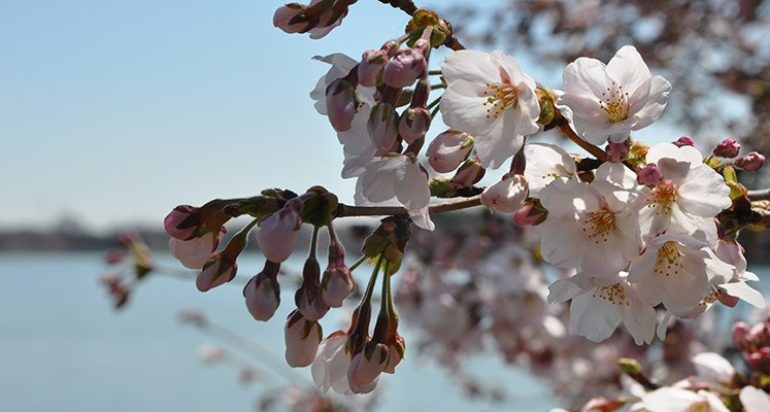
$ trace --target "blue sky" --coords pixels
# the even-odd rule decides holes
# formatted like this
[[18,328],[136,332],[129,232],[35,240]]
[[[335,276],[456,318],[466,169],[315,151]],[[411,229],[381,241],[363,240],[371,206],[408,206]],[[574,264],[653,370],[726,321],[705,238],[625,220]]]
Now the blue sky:
[[[340,51],[355,56],[401,33],[408,17],[373,0],[362,0],[355,4],[344,25],[319,42],[303,36],[286,34],[272,27],[272,15],[280,0],[181,1],[26,0],[0,3],[0,138],[2,142],[0,228],[48,225],[64,215],[76,215],[92,230],[137,223],[158,224],[169,209],[179,203],[200,204],[212,198],[251,195],[266,187],[285,187],[300,191],[319,183],[350,201],[355,182],[338,177],[342,156],[329,123],[314,111],[308,93],[326,69],[310,57]],[[540,79],[547,74],[524,59],[521,65]]]

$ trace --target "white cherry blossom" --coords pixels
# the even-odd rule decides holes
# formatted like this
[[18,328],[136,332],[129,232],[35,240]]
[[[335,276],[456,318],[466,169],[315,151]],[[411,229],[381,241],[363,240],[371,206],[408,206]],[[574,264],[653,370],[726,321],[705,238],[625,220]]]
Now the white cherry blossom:
[[535,93],[536,85],[535,81],[522,71],[514,59],[498,51],[491,53],[468,50],[462,50],[450,54],[441,64],[443,76],[448,84],[440,104],[443,121],[452,128],[471,134],[475,139],[475,152],[485,167],[496,169],[521,148],[524,136],[537,132],[539,128],[537,122],[540,112],[538,99]]
[[316,358],[313,362],[311,368],[311,372],[313,380],[318,387],[325,393],[331,388],[336,392],[342,394],[352,394],[348,381],[347,374],[348,369],[351,362],[351,357],[346,351],[346,344],[349,337],[342,331],[337,331],[321,342]]
[[661,182],[651,189],[643,189],[639,197],[642,202],[640,213],[640,223],[641,231],[644,236],[654,236],[664,232],[670,234],[692,234],[699,230],[714,230],[713,217],[731,205],[730,190],[720,175],[704,163],[702,155],[692,146],[678,147],[668,142],[651,147],[647,155],[647,162],[656,165],[662,176]]
[[641,299],[652,306],[663,303],[673,315],[690,315],[710,293],[709,286],[712,282],[723,283],[733,275],[734,267],[723,262],[715,256],[706,243],[690,236],[674,235],[663,235],[649,242],[643,254],[631,264],[629,272],[629,281],[638,284],[638,293]]
[[650,343],[654,339],[656,317],[654,308],[640,300],[637,296],[634,286],[627,282],[627,272],[621,272],[612,278],[591,276],[587,273],[581,273],[570,278],[560,279],[549,286],[548,303],[563,302],[571,299],[570,310],[570,328],[572,332],[595,342],[600,342],[610,337],[617,327],[622,322],[637,344]]
[[744,407],[745,412],[763,412],[770,411],[770,398],[766,392],[753,386],[746,386],[740,391],[739,398],[743,407]]
[[672,85],[661,76],[652,76],[646,64],[633,46],[623,46],[606,65],[597,59],[580,57],[566,67],[563,74],[563,93],[558,97],[557,106],[574,131],[583,139],[593,144],[602,144],[608,140],[615,142],[622,142],[628,138],[632,130],[638,130],[648,126],[659,118],[667,104]]
[[719,398],[718,396],[713,393],[707,391],[701,390],[697,392],[675,387],[662,387],[646,394],[642,396],[643,410],[650,412],[729,412],[729,410]]
[[528,186],[526,178],[521,175],[506,175],[499,181],[486,188],[482,193],[480,197],[482,204],[492,210],[504,213],[512,213],[521,208],[528,195]]
[[[544,259],[555,266],[566,269],[573,268],[594,276],[613,276],[621,270],[625,270],[629,262],[638,255],[641,245],[638,229],[638,216],[635,210],[628,206],[629,192],[621,187],[603,179],[596,179],[590,184],[573,180],[556,180],[540,191],[539,195],[542,204],[548,211],[548,216],[544,222],[536,227],[541,236],[541,249]],[[624,166],[607,163],[599,169],[615,168]],[[603,170],[596,175],[612,175],[613,173]]]

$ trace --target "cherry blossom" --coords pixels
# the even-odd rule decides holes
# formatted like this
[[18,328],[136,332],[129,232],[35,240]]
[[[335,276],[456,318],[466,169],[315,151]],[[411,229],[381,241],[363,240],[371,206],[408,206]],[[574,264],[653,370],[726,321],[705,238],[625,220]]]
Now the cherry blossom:
[[602,144],[608,140],[612,142],[622,142],[628,138],[632,130],[638,130],[648,126],[658,119],[667,105],[671,84],[661,76],[653,76],[637,51],[633,46],[623,46],[606,65],[595,59],[582,57],[569,64],[564,71],[563,93],[558,98],[557,106],[574,131],[583,139],[593,144]]
[[445,123],[454,129],[471,134],[475,140],[475,150],[484,167],[497,168],[521,148],[524,136],[537,132],[539,128],[536,122],[541,111],[535,91],[536,85],[533,79],[522,71],[515,60],[500,52],[487,53],[469,50],[462,50],[450,54],[441,64],[443,74],[448,86],[442,98],[440,106],[442,117]]
[[521,175],[505,175],[503,179],[488,187],[483,191],[480,197],[481,202],[487,207],[492,210],[504,213],[513,213],[522,207],[528,195],[528,186],[526,178]]
[[647,162],[656,165],[662,177],[652,189],[642,189],[640,199],[644,201],[640,211],[640,224],[642,235],[653,236],[664,232],[670,234],[692,234],[699,230],[713,230],[712,218],[732,204],[729,196],[730,190],[720,175],[703,163],[703,156],[692,146],[677,147],[669,142],[650,147],[647,157]]
[[664,387],[645,394],[642,398],[642,403],[645,410],[651,412],[689,412],[693,411],[714,412],[730,412],[716,394],[703,390],[696,392],[680,388],[672,387]]
[[548,211],[548,215],[544,222],[536,227],[541,236],[541,248],[544,259],[555,266],[566,269],[576,268],[593,276],[613,276],[620,271],[625,269],[631,259],[636,257],[641,246],[641,242],[638,231],[638,217],[636,211],[628,205],[630,196],[627,190],[607,180],[616,174],[608,169],[616,168],[623,174],[627,173],[621,164],[605,163],[600,169],[595,180],[589,184],[572,180],[555,180],[539,192],[541,203]]
[[612,335],[618,325],[622,322],[637,344],[648,343],[652,342],[655,334],[655,311],[652,306],[641,301],[636,294],[635,287],[627,282],[627,272],[621,272],[613,278],[601,277],[594,277],[586,273],[582,273],[570,278],[561,279],[550,285],[548,299],[549,303],[564,302],[571,299],[570,312],[570,329],[575,333],[595,342],[600,342]]
[[290,315],[285,328],[285,342],[286,346],[285,357],[288,364],[292,367],[303,367],[311,365],[316,356],[317,350],[322,339],[322,333],[321,326],[316,322],[305,319],[299,312],[295,311]]
[[629,282],[638,283],[638,293],[642,300],[651,305],[663,303],[668,310],[676,315],[686,315],[697,307],[710,292],[709,287],[710,282],[722,283],[733,277],[734,267],[719,260],[708,247],[707,243],[692,237],[679,235],[664,235],[650,241],[642,255],[632,263],[629,272]]

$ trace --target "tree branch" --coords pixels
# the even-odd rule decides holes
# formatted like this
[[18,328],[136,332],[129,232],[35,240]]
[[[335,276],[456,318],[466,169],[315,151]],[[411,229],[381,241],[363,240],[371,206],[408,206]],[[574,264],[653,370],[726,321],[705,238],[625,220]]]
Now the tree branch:
[[[339,203],[335,216],[339,217],[370,216],[403,215],[409,214],[408,210],[403,207],[397,206],[352,206]],[[480,196],[475,196],[470,198],[433,205],[429,206],[429,212],[431,215],[474,207],[481,205]]]
[[394,8],[400,9],[410,16],[414,14],[417,9],[417,7],[412,0],[377,0],[382,3],[387,4]]
[[581,138],[571,129],[569,125],[566,122],[559,125],[559,130],[563,135],[602,162],[607,161],[607,156],[604,150],[594,145],[587,142]]
[[748,196],[750,200],[754,201],[759,200],[770,200],[770,188],[765,188],[767,189],[751,190],[748,191]]

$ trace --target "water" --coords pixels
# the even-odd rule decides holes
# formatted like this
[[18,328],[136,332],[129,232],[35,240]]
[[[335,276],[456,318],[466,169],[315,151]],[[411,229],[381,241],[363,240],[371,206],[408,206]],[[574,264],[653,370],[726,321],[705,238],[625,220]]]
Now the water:
[[[0,255],[0,410],[9,412],[82,411],[182,411],[189,412],[219,410],[238,411],[253,410],[259,394],[284,383],[272,375],[258,384],[245,386],[238,382],[238,371],[226,365],[206,366],[198,360],[197,351],[200,344],[217,342],[177,320],[179,311],[191,307],[199,308],[211,319],[264,345],[281,359],[283,355],[283,320],[290,309],[290,296],[284,296],[284,304],[272,322],[258,324],[246,312],[239,287],[227,285],[205,294],[198,293],[192,283],[169,278],[154,277],[142,284],[125,311],[113,312],[98,279],[104,268],[101,254]],[[385,388],[378,411],[434,410],[451,411],[484,410],[545,411],[556,404],[545,385],[530,378],[524,372],[504,366],[500,359],[487,355],[473,358],[471,369],[474,374],[505,389],[508,401],[503,405],[467,400],[459,386],[448,377],[443,369],[420,357],[412,350],[393,376],[385,376],[379,381]],[[262,267],[261,259],[256,255],[243,257],[238,263],[242,274],[255,273]],[[298,370],[303,374],[309,378],[309,370]],[[404,334],[409,343],[408,329]]]

